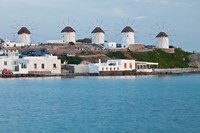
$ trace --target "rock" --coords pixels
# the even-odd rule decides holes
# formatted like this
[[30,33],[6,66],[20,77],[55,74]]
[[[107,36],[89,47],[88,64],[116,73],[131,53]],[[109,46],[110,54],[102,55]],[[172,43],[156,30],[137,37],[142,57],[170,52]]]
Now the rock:
[[200,54],[193,54],[189,56],[189,58],[191,62],[189,64],[190,67],[196,67],[200,68]]

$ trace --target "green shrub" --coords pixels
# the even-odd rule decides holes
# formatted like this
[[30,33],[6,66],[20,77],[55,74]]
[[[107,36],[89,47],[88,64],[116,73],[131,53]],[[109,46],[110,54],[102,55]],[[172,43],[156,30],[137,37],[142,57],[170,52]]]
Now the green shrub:
[[60,56],[59,59],[61,59],[61,63],[64,63],[64,61],[67,61],[69,65],[70,64],[79,64],[84,60],[80,57],[76,56],[65,57],[67,56]]
[[116,52],[108,52],[106,55],[111,58],[118,59],[127,59],[127,58],[122,52],[118,51]]
[[175,49],[175,53],[173,54],[164,52],[164,51],[160,49],[156,49],[156,50],[148,52],[145,52],[135,53],[131,51],[129,51],[129,54],[134,58],[137,60],[142,61],[154,62],[158,62],[160,68],[184,68],[189,67],[188,64],[191,61],[187,57],[193,53],[186,52],[180,49]]

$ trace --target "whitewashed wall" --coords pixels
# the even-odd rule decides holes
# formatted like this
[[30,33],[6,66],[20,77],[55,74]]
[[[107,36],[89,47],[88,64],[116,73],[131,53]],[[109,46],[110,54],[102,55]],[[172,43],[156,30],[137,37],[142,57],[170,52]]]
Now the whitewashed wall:
[[158,40],[157,47],[159,48],[163,48],[168,49],[169,47],[169,38],[167,37],[159,37]]
[[[61,74],[61,61],[56,58],[58,57],[54,56],[46,56],[42,57],[25,57],[19,60],[19,63],[22,63],[26,65],[27,67],[26,69],[29,71],[51,71],[52,74]],[[22,68],[20,68],[20,71],[25,71],[26,73],[26,70],[22,70]],[[56,64],[56,68],[54,68],[53,64]],[[37,66],[35,69],[34,64],[38,65]],[[42,68],[42,64],[44,64],[44,68]]]
[[105,63],[100,63],[90,64],[89,67],[89,73],[99,73],[101,71],[130,71],[135,70],[135,60],[109,60]]
[[134,32],[123,32],[122,35],[122,48],[126,48],[131,44],[135,44],[135,41]]
[[24,34],[20,34],[19,37],[20,43],[28,44],[32,43],[31,42],[30,34],[28,34],[22,33]]
[[[33,57],[29,57],[19,58],[18,53],[19,52],[6,52],[7,55],[5,56],[0,56],[0,71],[4,70],[2,69],[7,69],[13,71],[13,73],[18,74],[28,74],[29,71],[51,71],[52,74],[61,74],[61,62],[58,58],[57,60],[57,56],[49,56]],[[34,67],[34,64],[37,64],[37,68]],[[44,64],[44,68],[42,68],[42,64]],[[54,64],[56,64],[56,67],[54,67]]]
[[105,43],[104,44],[104,49],[113,49],[117,48],[117,43],[115,42],[107,42]]
[[64,32],[64,42],[68,43],[71,42],[76,43],[76,36],[75,32]]
[[105,34],[101,32],[96,32],[98,33],[93,33],[92,42],[94,44],[104,44],[105,40]]

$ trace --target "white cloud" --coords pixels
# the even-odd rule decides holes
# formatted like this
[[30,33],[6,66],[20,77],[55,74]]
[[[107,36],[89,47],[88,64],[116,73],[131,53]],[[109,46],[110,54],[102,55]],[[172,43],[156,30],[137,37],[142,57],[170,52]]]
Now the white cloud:
[[148,3],[155,4],[168,5],[183,6],[188,6],[192,5],[191,2],[187,2],[182,0],[134,0],[134,2]]
[[147,16],[138,16],[133,18],[135,20],[140,20],[147,19]]

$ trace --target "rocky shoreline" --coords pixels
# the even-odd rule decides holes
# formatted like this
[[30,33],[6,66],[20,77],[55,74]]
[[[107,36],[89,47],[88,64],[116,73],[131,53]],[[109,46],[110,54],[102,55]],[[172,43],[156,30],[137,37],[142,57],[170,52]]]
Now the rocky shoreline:
[[155,69],[153,73],[154,74],[158,75],[165,74],[177,74],[192,73],[200,73],[200,68],[170,68],[166,69]]

